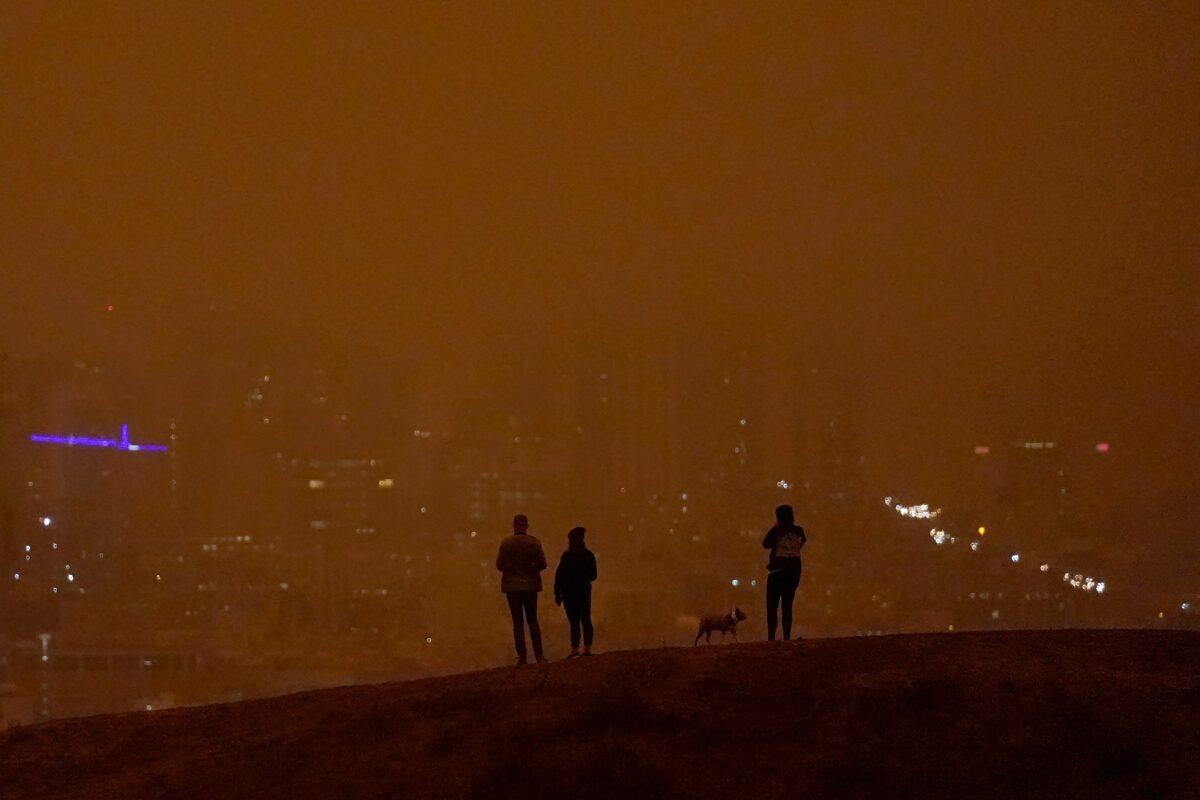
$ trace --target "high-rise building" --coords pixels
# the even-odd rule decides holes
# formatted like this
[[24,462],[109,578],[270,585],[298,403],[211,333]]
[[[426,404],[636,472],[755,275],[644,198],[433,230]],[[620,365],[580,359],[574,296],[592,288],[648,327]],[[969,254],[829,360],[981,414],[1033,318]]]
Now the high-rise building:
[[291,462],[290,481],[295,523],[291,533],[280,542],[281,556],[290,557],[303,566],[291,582],[297,591],[307,590],[313,599],[319,625],[329,631],[339,625],[339,615],[354,596],[380,589],[368,580],[366,585],[360,585],[370,570],[371,556],[382,549],[371,546],[380,540],[395,544],[405,533],[401,527],[401,510],[398,498],[402,478],[383,459],[363,458],[295,459]]

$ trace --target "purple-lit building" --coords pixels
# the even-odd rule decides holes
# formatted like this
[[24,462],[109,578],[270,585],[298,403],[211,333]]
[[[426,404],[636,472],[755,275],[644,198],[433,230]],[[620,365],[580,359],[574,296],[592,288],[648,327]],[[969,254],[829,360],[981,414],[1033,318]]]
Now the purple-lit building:
[[119,587],[136,580],[148,556],[165,548],[172,532],[170,468],[166,446],[131,441],[127,425],[122,425],[118,434],[109,437],[79,434],[31,434],[25,450],[14,534],[19,556],[11,579],[59,595],[73,595]]

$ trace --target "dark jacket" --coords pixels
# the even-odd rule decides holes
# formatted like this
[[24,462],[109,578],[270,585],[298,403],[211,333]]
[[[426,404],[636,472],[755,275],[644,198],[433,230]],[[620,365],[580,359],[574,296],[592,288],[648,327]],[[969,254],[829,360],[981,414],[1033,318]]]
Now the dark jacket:
[[801,562],[800,551],[806,543],[807,538],[803,528],[797,525],[786,527],[779,525],[775,525],[768,531],[761,546],[771,551],[767,567],[768,571],[786,570],[799,572],[801,568]]
[[547,567],[544,551],[539,541],[534,537],[526,533],[518,534],[514,533],[503,540],[499,548],[496,563],[496,569],[502,572],[501,592],[529,591],[540,592],[542,588],[541,572]]
[[556,596],[582,593],[590,589],[590,585],[597,577],[597,569],[595,555],[584,546],[568,548],[562,555],[555,574],[554,591]]

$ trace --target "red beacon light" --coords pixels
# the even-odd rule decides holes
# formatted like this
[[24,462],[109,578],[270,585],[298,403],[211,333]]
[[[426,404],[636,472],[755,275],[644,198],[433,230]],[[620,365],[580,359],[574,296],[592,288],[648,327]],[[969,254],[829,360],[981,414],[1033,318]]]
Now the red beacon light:
[[1110,444],[1107,442],[1100,442],[1095,445],[1095,451],[1098,453],[1108,453],[1110,449]]

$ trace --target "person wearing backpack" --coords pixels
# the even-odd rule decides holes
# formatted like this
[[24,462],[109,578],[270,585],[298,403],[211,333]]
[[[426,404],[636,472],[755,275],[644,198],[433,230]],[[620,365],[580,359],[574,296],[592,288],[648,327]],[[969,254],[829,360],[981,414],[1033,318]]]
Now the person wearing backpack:
[[791,639],[793,601],[800,581],[802,568],[801,551],[807,540],[805,531],[795,523],[793,508],[789,505],[782,505],[776,508],[776,523],[765,536],[762,546],[770,551],[766,592],[767,598],[767,614],[768,640],[775,641],[778,615],[781,609],[783,640]]

